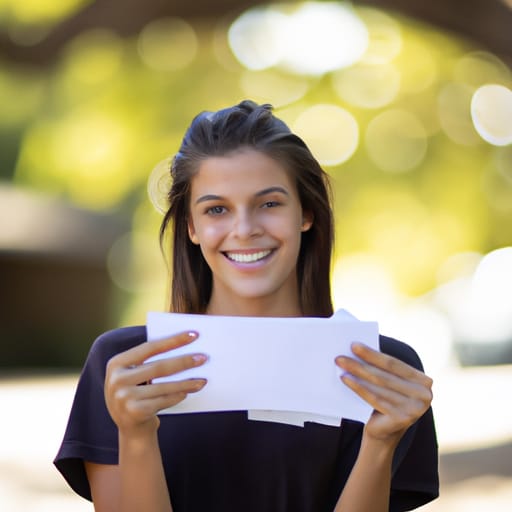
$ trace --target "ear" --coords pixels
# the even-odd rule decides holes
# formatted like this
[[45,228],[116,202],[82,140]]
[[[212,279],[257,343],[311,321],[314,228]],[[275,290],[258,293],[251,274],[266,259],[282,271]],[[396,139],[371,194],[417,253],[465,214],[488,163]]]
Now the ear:
[[312,226],[313,224],[314,216],[312,212],[310,211],[303,211],[302,221],[301,228],[301,232],[305,232],[309,230]]
[[188,232],[189,238],[193,244],[198,245],[199,245],[199,240],[196,234],[192,219],[189,216],[188,223]]

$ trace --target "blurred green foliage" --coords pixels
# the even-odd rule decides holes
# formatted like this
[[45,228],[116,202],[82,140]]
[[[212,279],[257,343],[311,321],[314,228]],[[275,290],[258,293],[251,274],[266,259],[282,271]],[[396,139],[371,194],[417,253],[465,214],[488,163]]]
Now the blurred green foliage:
[[[146,28],[138,38],[123,39],[108,30],[98,29],[75,35],[54,67],[35,69],[0,62],[0,176],[3,180],[59,197],[82,207],[100,211],[121,210],[133,218],[133,232],[115,245],[109,258],[113,282],[139,297],[125,316],[131,318],[150,307],[161,305],[165,282],[162,265],[158,265],[157,229],[160,218],[147,199],[146,184],[153,167],[174,153],[191,118],[201,110],[214,110],[234,103],[250,95],[253,99],[277,104],[277,111],[292,127],[300,114],[313,104],[326,103],[342,107],[353,115],[359,124],[360,142],[353,156],[340,165],[326,167],[333,178],[336,202],[338,256],[365,251],[379,258],[392,275],[399,290],[413,296],[435,287],[439,266],[452,254],[467,251],[486,252],[512,243],[512,147],[494,147],[481,140],[471,125],[468,103],[475,88],[489,82],[512,86],[511,72],[499,60],[468,43],[406,19],[394,19],[401,33],[401,48],[382,80],[384,85],[400,76],[399,94],[377,107],[356,106],[339,92],[354,79],[354,69],[328,73],[319,77],[303,77],[282,71],[248,71],[234,59],[227,42],[228,19],[221,25],[215,20],[205,20],[192,27],[181,20],[165,19],[162,26],[173,27],[169,41],[156,24]],[[399,156],[401,149],[382,142],[372,149],[368,127],[379,114],[390,111],[412,113],[424,129],[425,152],[415,167],[398,172],[382,170],[384,160]],[[89,2],[79,0],[52,2],[0,0],[0,25],[20,39],[23,26],[49,27]],[[125,272],[120,262],[129,252],[133,266]],[[377,141],[382,136],[375,123]]]
[[0,0],[0,19],[3,25],[8,27],[19,26],[46,26],[54,24],[71,15],[84,6],[92,2],[89,0],[60,0],[56,2],[49,0],[27,0],[20,2],[13,0]]

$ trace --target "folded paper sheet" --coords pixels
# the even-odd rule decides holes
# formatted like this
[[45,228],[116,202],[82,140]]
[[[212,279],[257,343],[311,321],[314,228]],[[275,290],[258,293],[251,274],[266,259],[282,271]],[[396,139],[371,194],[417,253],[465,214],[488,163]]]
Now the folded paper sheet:
[[[194,330],[200,333],[198,340],[188,345],[154,357],[149,360],[200,352],[209,355],[207,364],[159,380],[181,380],[185,378],[199,377],[208,379],[208,384],[200,392],[189,395],[183,402],[161,412],[170,414],[196,412],[249,410],[254,419],[265,419],[266,412],[278,411],[271,420],[295,424],[311,421],[333,425],[338,424],[341,417],[366,422],[372,411],[371,407],[342,383],[339,378],[339,368],[333,363],[337,355],[351,355],[350,343],[360,341],[378,350],[378,327],[376,322],[361,322],[343,315],[335,315],[330,318],[271,318],[231,317],[166,313],[147,313],[148,340],[160,339],[179,332]],[[291,421],[286,419],[286,413],[290,413]]]

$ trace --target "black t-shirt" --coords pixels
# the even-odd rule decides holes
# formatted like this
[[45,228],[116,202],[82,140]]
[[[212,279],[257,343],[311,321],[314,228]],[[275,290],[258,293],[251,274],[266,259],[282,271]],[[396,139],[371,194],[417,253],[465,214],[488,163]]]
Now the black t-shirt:
[[[228,412],[160,415],[159,443],[174,512],[241,512],[332,512],[358,455],[363,425],[359,422],[343,420],[340,428],[307,422],[303,428],[279,423],[248,420],[246,411]],[[81,374],[64,438],[54,463],[72,488],[83,497],[91,499],[90,489],[83,464],[84,460],[102,464],[118,464],[117,429],[106,408],[103,391],[106,363],[114,355],[146,341],[146,330],[144,325],[113,330],[100,336],[93,345]],[[432,414],[431,408],[405,434],[395,452],[390,503],[390,512],[412,510],[438,497],[438,464],[437,445]],[[396,340],[380,336],[380,346],[382,351],[400,359],[417,368],[422,369],[420,360],[412,348]]]

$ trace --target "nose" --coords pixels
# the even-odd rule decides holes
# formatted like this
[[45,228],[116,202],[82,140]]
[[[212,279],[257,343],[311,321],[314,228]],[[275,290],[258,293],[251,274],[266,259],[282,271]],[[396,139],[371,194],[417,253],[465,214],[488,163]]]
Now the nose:
[[262,228],[260,223],[257,217],[253,212],[247,211],[242,211],[237,213],[233,229],[234,234],[237,238],[242,239],[249,239],[259,235],[262,233]]

